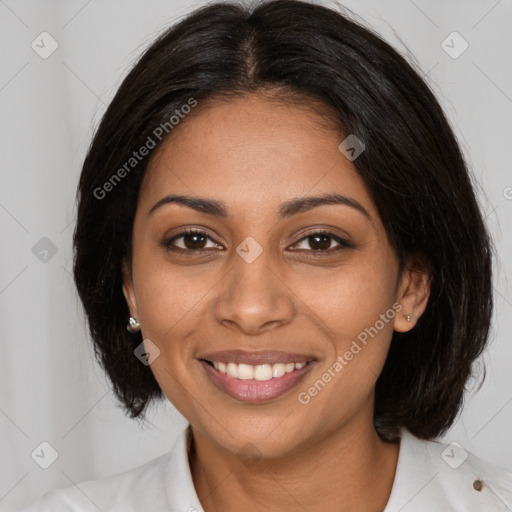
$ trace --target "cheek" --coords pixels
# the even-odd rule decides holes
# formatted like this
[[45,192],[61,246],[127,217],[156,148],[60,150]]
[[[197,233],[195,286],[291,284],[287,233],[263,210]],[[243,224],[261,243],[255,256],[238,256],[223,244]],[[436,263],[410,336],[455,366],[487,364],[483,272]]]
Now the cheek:
[[342,370],[335,372],[346,376],[338,382],[367,382],[369,389],[380,373],[384,364],[393,332],[394,318],[398,313],[400,306],[396,304],[395,288],[397,267],[391,253],[387,257],[375,257],[386,251],[373,251],[354,260],[352,265],[342,266],[330,273],[328,277],[316,282],[321,286],[309,286],[306,303],[310,309],[316,312],[326,333],[332,341],[333,346],[326,360],[326,367],[330,367],[341,357]]
[[205,294],[206,286],[186,273],[175,270],[167,263],[142,253],[138,262],[134,259],[134,280],[137,284],[137,305],[144,339],[149,339],[159,348],[160,354],[151,364],[151,370],[164,394],[177,410],[189,420],[195,417],[194,403],[187,391],[191,389],[194,375],[191,371],[191,366],[194,362],[193,344],[188,342],[187,335],[198,328],[197,308]]
[[328,274],[322,274],[312,275],[301,282],[299,286],[301,293],[300,298],[305,303],[315,312],[329,331],[334,331],[344,338],[355,337],[366,327],[372,326],[392,305],[395,299],[396,272],[392,264],[384,265],[369,258],[362,258],[349,266],[342,266]]
[[208,284],[208,272],[196,273],[189,270],[182,270],[177,266],[173,266],[163,258],[145,254],[142,250],[138,261],[134,260],[134,280],[137,284],[136,295],[139,316],[144,332],[144,336],[153,337],[161,343],[168,345],[167,340],[186,330],[194,315],[194,311],[205,298],[205,294],[214,284]]

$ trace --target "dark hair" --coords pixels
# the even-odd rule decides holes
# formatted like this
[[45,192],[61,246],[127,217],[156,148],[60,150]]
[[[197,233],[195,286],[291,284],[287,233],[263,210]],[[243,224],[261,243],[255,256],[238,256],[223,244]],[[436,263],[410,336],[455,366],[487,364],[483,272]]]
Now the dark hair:
[[226,1],[200,8],[160,35],[128,74],[103,117],[87,153],[79,183],[77,224],[74,234],[74,279],[86,312],[97,358],[113,383],[114,392],[132,418],[142,417],[152,398],[164,396],[149,366],[141,364],[132,351],[142,340],[141,334],[128,334],[126,327],[129,311],[123,295],[121,265],[124,258],[131,260],[131,237],[140,186],[150,157],[126,168],[133,152],[155,137],[155,127],[165,126],[170,134],[169,118],[188,103],[214,97],[278,91],[284,99],[301,94],[303,101],[320,100],[338,120],[341,134],[355,134],[367,148],[353,163],[366,184],[403,270],[406,257],[416,254],[429,264],[431,276],[431,292],[426,310],[414,328],[406,333],[394,332],[386,363],[376,383],[374,424],[382,440],[395,440],[402,426],[423,440],[439,436],[451,426],[462,405],[465,385],[472,373],[472,364],[486,346],[493,308],[491,270],[492,246],[460,148],[435,96],[411,65],[376,34],[333,9],[296,0],[272,0],[252,8]]

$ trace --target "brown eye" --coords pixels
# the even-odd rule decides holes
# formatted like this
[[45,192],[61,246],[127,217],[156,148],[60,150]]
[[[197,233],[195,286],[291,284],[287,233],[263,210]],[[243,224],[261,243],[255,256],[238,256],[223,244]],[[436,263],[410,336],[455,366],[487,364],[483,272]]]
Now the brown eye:
[[163,245],[170,250],[180,252],[190,252],[192,253],[205,250],[208,250],[213,247],[206,247],[209,239],[218,248],[218,244],[203,231],[190,229],[182,232],[181,233],[163,241]]
[[182,238],[185,248],[193,250],[198,249],[203,249],[206,243],[208,237],[202,234],[193,232],[182,235],[182,236],[178,238]]
[[[327,231],[317,231],[307,235],[297,242],[296,246],[299,244],[304,243],[309,246],[309,248],[313,250],[308,252],[318,253],[333,252],[345,248],[354,247],[351,243],[337,235]],[[337,247],[331,248],[332,241],[335,241],[338,245]],[[299,250],[308,250],[308,247]]]
[[[171,237],[163,241],[162,244],[168,250],[180,253],[198,253],[208,251],[214,248],[218,249],[220,245],[207,234],[205,231],[189,229]],[[309,234],[297,242],[294,247],[301,244],[305,244],[310,247],[299,248],[298,250],[312,253],[314,255],[322,255],[326,253],[332,253],[341,249],[353,247],[351,243],[339,236],[327,231],[317,231]],[[207,247],[208,241],[212,242],[213,246]],[[339,245],[331,247],[333,241]]]

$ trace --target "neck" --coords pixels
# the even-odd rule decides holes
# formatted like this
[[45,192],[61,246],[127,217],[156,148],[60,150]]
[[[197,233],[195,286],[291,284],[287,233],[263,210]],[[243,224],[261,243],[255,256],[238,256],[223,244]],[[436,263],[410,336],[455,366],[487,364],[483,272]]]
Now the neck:
[[232,510],[245,510],[270,512],[286,510],[292,512],[331,512],[352,512],[356,511],[382,512],[387,504],[393,483],[398,458],[399,442],[389,443],[381,440],[371,423],[364,428],[348,426],[334,431],[294,454],[278,459],[242,459],[211,442],[208,438],[194,430],[189,455],[189,461],[195,488],[205,512]]

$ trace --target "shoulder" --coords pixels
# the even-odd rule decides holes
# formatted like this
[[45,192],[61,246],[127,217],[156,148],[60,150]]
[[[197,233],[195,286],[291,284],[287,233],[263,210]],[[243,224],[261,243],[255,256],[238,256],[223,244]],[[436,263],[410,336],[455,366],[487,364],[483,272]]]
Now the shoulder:
[[392,492],[385,512],[419,512],[435,510],[439,512],[449,511],[466,512],[503,512],[512,510],[512,472],[494,465],[470,452],[456,442],[448,443],[418,439],[405,429],[402,429],[400,452]]
[[164,510],[169,507],[166,491],[166,477],[169,471],[170,452],[142,465],[124,472],[103,478],[84,481],[80,483],[48,492],[37,501],[20,512],[79,512],[105,510],[103,511]]

